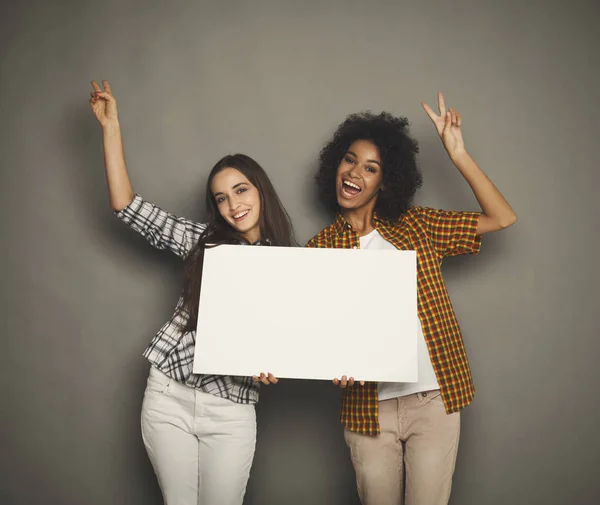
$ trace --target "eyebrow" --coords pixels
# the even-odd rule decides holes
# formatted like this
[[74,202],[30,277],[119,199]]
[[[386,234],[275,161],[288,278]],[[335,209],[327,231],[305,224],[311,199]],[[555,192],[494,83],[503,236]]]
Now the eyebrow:
[[[236,184],[232,187],[232,190],[234,190],[239,187],[244,185],[248,185],[248,183],[244,182],[240,182]],[[219,192],[215,193],[212,195],[215,197],[218,195],[222,195],[225,193]]]
[[[376,160],[371,159],[366,161],[370,163],[373,163],[377,164],[380,168],[381,167],[381,163],[380,162]],[[351,151],[347,151],[347,154],[351,154],[352,155],[356,158],[358,158],[358,155],[355,153]]]

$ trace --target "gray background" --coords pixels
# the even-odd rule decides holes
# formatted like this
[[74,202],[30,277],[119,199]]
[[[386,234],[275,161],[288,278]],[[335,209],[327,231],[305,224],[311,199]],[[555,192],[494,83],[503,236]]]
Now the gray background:
[[[269,172],[303,243],[331,219],[317,203],[312,178],[318,150],[350,111],[383,109],[407,115],[420,145],[425,184],[417,202],[447,209],[477,209],[472,193],[447,158],[419,101],[434,103],[438,89],[463,115],[467,147],[515,208],[520,222],[510,230],[485,238],[481,256],[447,261],[445,275],[466,341],[477,389],[476,401],[463,412],[462,435],[451,502],[455,504],[594,504],[600,500],[600,466],[598,388],[600,384],[596,252],[599,120],[598,2],[371,1],[153,2],[37,2],[4,2],[0,14],[1,67],[2,265],[2,351],[1,504],[160,504],[160,494],[140,438],[139,414],[148,366],[140,353],[172,311],[182,280],[181,264],[168,254],[155,251],[110,215],[104,178],[100,131],[87,104],[90,79],[109,79],[119,103],[130,174],[137,192],[172,212],[201,220],[204,185],[209,168],[225,153],[244,152],[256,158]],[[264,391],[259,408],[259,441],[245,504],[357,504],[353,473],[337,420],[338,392],[329,382],[284,381]]]

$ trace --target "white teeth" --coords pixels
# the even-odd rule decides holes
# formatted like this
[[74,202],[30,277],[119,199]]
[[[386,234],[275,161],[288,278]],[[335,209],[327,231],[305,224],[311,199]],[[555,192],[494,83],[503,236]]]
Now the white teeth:
[[344,184],[356,189],[360,191],[362,189],[357,185],[348,181],[344,180]]
[[246,211],[233,215],[234,219],[238,219],[248,214],[249,212],[250,211]]

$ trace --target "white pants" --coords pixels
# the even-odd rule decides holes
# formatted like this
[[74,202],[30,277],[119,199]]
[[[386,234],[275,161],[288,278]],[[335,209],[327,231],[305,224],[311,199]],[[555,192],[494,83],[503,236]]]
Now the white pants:
[[256,437],[256,419],[254,405],[240,404],[188,387],[170,378],[155,368],[151,366],[143,401],[141,419],[142,437],[159,482],[166,505],[242,505],[255,449]]

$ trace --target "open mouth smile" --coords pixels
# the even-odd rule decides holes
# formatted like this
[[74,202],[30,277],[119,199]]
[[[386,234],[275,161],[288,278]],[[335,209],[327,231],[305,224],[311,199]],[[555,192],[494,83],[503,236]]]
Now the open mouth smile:
[[249,210],[244,210],[246,211],[239,212],[233,215],[232,218],[233,218],[235,222],[239,222],[245,219],[249,213],[251,211]]
[[345,179],[342,179],[342,193],[344,197],[348,198],[352,198],[359,194],[362,190],[358,185],[349,181]]

